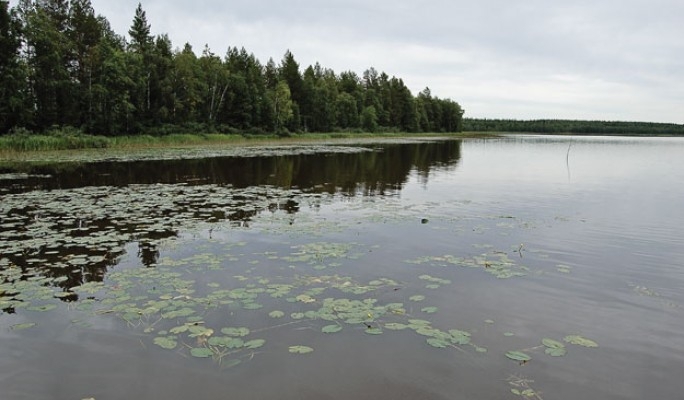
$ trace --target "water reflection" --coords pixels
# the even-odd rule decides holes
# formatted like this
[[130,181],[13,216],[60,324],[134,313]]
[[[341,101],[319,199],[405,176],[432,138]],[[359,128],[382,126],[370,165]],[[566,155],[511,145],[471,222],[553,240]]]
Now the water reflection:
[[[102,282],[108,270],[119,263],[129,243],[137,243],[137,258],[145,267],[154,267],[160,258],[159,245],[161,241],[178,236],[182,230],[198,223],[228,222],[234,228],[248,228],[261,213],[283,214],[286,223],[293,225],[302,206],[315,209],[321,197],[338,194],[346,196],[389,196],[399,194],[414,170],[426,183],[433,169],[456,168],[461,156],[461,141],[446,141],[386,145],[353,153],[334,153],[262,157],[246,157],[124,162],[101,162],[85,164],[61,164],[33,167],[20,176],[0,182],[0,193],[5,193],[0,213],[5,216],[0,226],[1,271],[16,266],[23,272],[13,278],[5,277],[5,283],[15,285],[16,281],[39,277],[48,278],[46,282],[62,290],[60,298],[66,301],[79,300],[69,289],[90,282]],[[18,299],[17,293],[9,292],[0,297]],[[4,312],[14,312],[11,304]],[[213,228],[209,228],[210,239]]]
[[[361,148],[355,153],[331,153],[250,157],[224,157],[200,159],[81,163],[67,163],[44,166],[32,166],[11,180],[0,178],[0,191],[14,193],[32,190],[68,189],[89,186],[114,186],[118,187],[135,184],[168,184],[185,183],[194,185],[203,184],[230,185],[239,188],[254,186],[269,185],[281,188],[297,188],[332,193],[340,192],[350,195],[381,195],[400,190],[407,180],[412,169],[417,170],[426,180],[432,168],[447,168],[457,166],[461,156],[461,142],[454,140],[445,141],[382,145],[373,149]],[[5,168],[0,173],[11,173],[16,171]]]

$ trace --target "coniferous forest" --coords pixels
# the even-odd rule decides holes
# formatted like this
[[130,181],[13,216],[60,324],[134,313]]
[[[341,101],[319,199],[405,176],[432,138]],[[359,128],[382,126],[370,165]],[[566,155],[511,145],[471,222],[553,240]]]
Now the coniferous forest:
[[229,47],[224,54],[217,54],[207,46],[199,53],[188,44],[176,48],[167,34],[151,35],[151,23],[141,5],[131,11],[132,23],[126,35],[114,32],[105,16],[98,15],[89,0],[20,0],[16,7],[10,9],[8,1],[0,1],[0,134],[69,130],[84,133],[110,136],[185,132],[208,133],[270,133],[347,131],[452,132],[461,131],[463,110],[457,102],[432,96],[428,88],[414,96],[401,79],[370,68],[360,76],[350,71],[337,73],[318,64],[302,68],[288,49],[279,62],[270,59],[264,64],[244,48]]

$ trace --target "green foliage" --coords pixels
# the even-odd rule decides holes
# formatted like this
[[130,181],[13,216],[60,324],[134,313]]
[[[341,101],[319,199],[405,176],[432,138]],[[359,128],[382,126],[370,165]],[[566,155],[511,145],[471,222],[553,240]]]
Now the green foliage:
[[314,351],[314,349],[307,346],[297,345],[295,346],[291,346],[289,347],[289,351],[290,353],[299,354],[306,354],[310,353]]
[[[462,110],[455,102],[430,96],[415,98],[401,79],[370,69],[360,78],[355,72],[345,71],[338,75],[318,64],[306,68],[303,73],[293,54],[288,50],[278,66],[271,58],[265,66],[244,48],[229,48],[223,59],[206,47],[199,58],[188,44],[176,52],[167,34],[151,35],[151,25],[140,3],[136,7],[127,40],[113,32],[107,19],[96,15],[90,0],[79,0],[51,2],[25,0],[19,7],[10,10],[7,1],[0,4],[0,136],[20,127],[41,134],[52,128],[74,127],[89,135],[126,136],[141,134],[206,133],[277,134],[284,137],[303,132],[455,132],[461,129]],[[31,144],[29,148],[48,148],[53,145]]]
[[1,1],[0,6],[0,133],[7,131],[12,127],[22,122],[23,110],[26,97],[21,84],[26,75],[26,68],[19,56],[19,50],[21,46],[21,24],[15,12],[9,10],[7,1]]
[[578,335],[569,335],[564,338],[565,343],[566,342],[572,344],[591,348],[598,347],[598,344],[594,341],[590,339],[588,339]]
[[510,351],[505,354],[507,358],[517,361],[522,362],[526,362],[531,360],[531,357],[525,353],[524,353],[520,351]]

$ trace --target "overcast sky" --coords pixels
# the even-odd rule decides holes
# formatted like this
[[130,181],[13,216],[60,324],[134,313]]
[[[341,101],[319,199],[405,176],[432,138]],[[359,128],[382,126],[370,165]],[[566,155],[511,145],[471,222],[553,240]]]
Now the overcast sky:
[[[337,72],[352,70],[360,75],[370,66],[401,78],[415,94],[427,86],[438,96],[458,101],[465,109],[467,117],[528,119],[551,118],[647,121],[684,123],[684,1],[680,0],[377,0],[231,0],[144,0],[142,4],[155,35],[167,32],[176,48],[188,41],[199,54],[207,43],[215,54],[224,55],[228,46],[244,47],[264,63],[272,56],[278,64],[288,48],[303,69],[316,62]],[[107,17],[117,33],[127,35],[139,0],[92,0],[95,11]]]

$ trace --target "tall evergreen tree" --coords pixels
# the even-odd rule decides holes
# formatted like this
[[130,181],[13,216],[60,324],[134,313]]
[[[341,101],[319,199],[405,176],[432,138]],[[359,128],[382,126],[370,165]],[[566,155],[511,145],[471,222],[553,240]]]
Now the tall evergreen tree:
[[148,22],[146,14],[142,7],[141,3],[139,3],[135,11],[135,15],[131,27],[128,32],[131,39],[130,44],[130,49],[134,52],[140,54],[145,54],[150,52],[153,44],[153,37],[151,34],[151,26]]
[[138,131],[151,122],[153,118],[152,111],[152,84],[154,67],[152,50],[154,41],[151,33],[151,26],[147,20],[146,13],[142,8],[141,2],[139,3],[135,11],[135,15],[131,27],[128,32],[131,39],[128,47],[129,53],[129,73],[135,84],[135,89],[131,95],[131,99],[135,109],[135,124],[131,127],[134,131]]
[[25,69],[19,55],[21,44],[21,24],[14,10],[10,10],[8,1],[0,1],[0,134],[4,134],[13,127],[24,122],[25,114],[26,98],[25,88],[23,84],[25,80]]
[[76,115],[79,119],[78,124],[87,130],[91,129],[94,123],[93,85],[96,78],[95,73],[96,66],[93,64],[97,61],[94,56],[102,36],[102,28],[95,14],[90,0],[72,0],[69,12],[69,27],[67,33],[72,49],[71,77],[77,86],[78,111]]
[[71,75],[73,45],[68,35],[68,6],[66,1],[54,0],[44,0],[36,2],[32,7],[27,7],[25,11],[25,32],[27,58],[29,73],[28,83],[33,96],[35,115],[35,124],[38,129],[46,129],[56,125],[60,126],[67,125],[77,126],[79,122],[78,107],[79,100],[74,97],[75,85]]
[[280,70],[279,70],[281,79],[285,81],[290,91],[292,102],[292,117],[289,122],[288,127],[291,131],[298,131],[301,126],[301,118],[300,105],[303,99],[303,80],[299,69],[299,65],[296,61],[293,54],[287,49],[280,66]]

